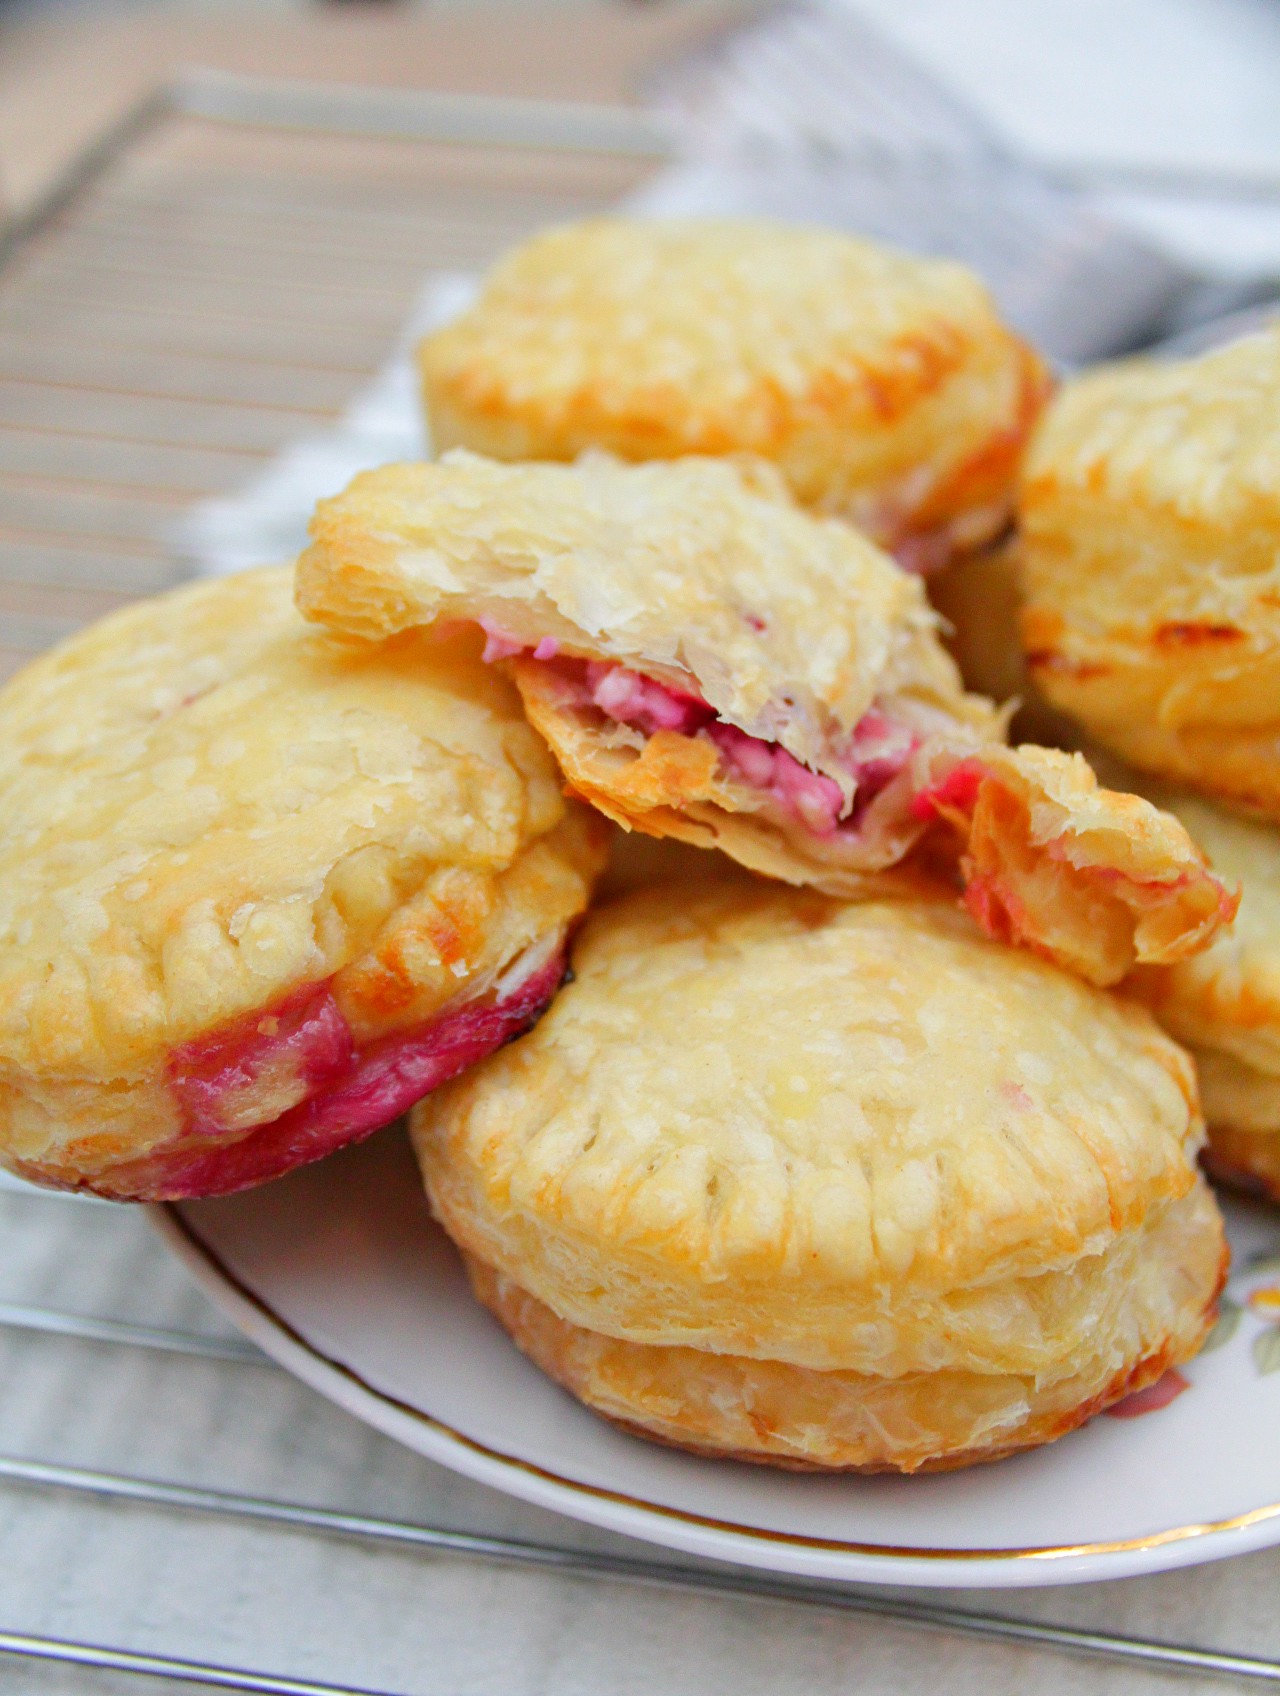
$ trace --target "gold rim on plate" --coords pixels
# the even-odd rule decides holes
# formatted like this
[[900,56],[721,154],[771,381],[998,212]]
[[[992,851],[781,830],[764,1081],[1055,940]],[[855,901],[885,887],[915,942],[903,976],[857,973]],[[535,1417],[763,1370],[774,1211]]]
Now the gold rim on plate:
[[195,1254],[205,1261],[218,1278],[305,1354],[357,1387],[364,1394],[480,1456],[572,1492],[683,1523],[735,1536],[826,1552],[878,1557],[890,1560],[985,1561],[1015,1560],[1036,1561],[1145,1551],[1224,1532],[1243,1530],[1280,1516],[1280,1503],[1270,1504],[1233,1517],[1181,1526],[1135,1538],[1058,1546],[994,1547],[975,1549],[903,1546],[830,1539],[773,1530],[687,1511],[571,1478],[480,1442],[417,1407],[376,1387],[348,1365],[322,1352],[237,1275],[193,1227],[176,1204],[164,1203],[155,1208]]

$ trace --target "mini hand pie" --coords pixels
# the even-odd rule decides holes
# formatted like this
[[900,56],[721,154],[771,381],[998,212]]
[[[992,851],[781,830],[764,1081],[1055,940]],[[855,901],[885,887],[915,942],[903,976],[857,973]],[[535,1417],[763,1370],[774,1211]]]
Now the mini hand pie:
[[1280,820],[1280,330],[1280,326],[1183,364],[1135,362],[1089,374],[1068,385],[1052,406],[1028,456],[1020,504],[1023,634],[1032,678],[1050,702],[1076,718],[1096,740],[1138,767]]
[[551,745],[572,788],[625,827],[718,848],[760,873],[850,896],[911,854],[963,872],[971,908],[993,934],[1034,947],[1098,982],[1115,982],[1138,960],[1171,961],[1203,946],[1232,905],[1179,824],[1145,802],[1099,789],[1082,759],[1035,748],[1009,749],[991,703],[963,692],[919,583],[843,522],[815,519],[797,508],[768,469],[700,458],[630,468],[599,454],[573,466],[504,466],[465,453],[436,464],[393,466],[359,476],[342,496],[320,504],[296,578],[300,609],[341,634],[375,640],[415,627],[477,622],[487,633],[486,657],[509,663],[531,721]]
[[507,681],[483,665],[469,632],[445,641],[415,634],[378,648],[340,646],[296,616],[288,571],[275,570],[199,585],[118,613],[38,660],[0,691],[0,1160],[30,1180],[125,1199],[213,1195],[265,1180],[364,1135],[533,1021],[562,978],[567,927],[585,906],[604,850],[599,819],[562,801],[555,769]]
[[1215,1175],[1280,1201],[1280,828],[1231,815],[1208,801],[1160,786],[1149,791],[1180,818],[1219,872],[1239,883],[1243,892],[1235,927],[1220,934],[1204,955],[1169,967],[1142,968],[1131,984],[1169,1031],[1191,1049],[1196,1059],[1209,1134],[1206,1159]]
[[629,220],[610,217],[571,225],[537,236],[498,264],[475,308],[422,343],[419,353],[426,407],[435,451],[461,445],[504,460],[570,460],[596,446],[633,461],[749,452],[773,463],[805,505],[852,520],[912,568],[927,569],[997,533],[1008,522],[1019,455],[1050,386],[1043,363],[1003,324],[978,277],[955,264],[914,257],[828,230],[749,220]]
[[902,899],[848,904],[739,877],[693,890],[669,885],[623,898],[589,916],[573,947],[573,978],[537,1028],[416,1108],[411,1126],[434,1212],[468,1258],[476,1291],[538,1364],[596,1410],[634,1430],[689,1449],[789,1466],[913,1471],[989,1460],[1056,1437],[1193,1354],[1212,1325],[1227,1258],[1220,1218],[1194,1162],[1201,1132],[1191,1062],[1141,1007],[1092,988],[1042,961],[983,939],[966,915],[946,903]]

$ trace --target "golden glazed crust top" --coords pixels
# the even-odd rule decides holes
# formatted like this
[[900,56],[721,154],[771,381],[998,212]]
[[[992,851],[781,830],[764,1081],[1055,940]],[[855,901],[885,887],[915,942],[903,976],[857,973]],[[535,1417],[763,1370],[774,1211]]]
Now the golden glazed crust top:
[[1081,1259],[1099,1255],[1191,1188],[1200,1129],[1191,1064],[1142,1008],[1095,991],[1030,956],[981,939],[967,918],[941,903],[884,900],[851,905],[743,879],[696,891],[653,889],[597,911],[579,933],[571,982],[536,1029],[416,1109],[413,1128],[433,1203],[453,1238],[573,1323],[620,1338],[889,1374],[956,1363],[983,1369],[1050,1371],[1058,1350],[1043,1317],[1073,1300]]
[[503,464],[455,452],[439,463],[390,466],[358,476],[344,493],[319,505],[312,525],[313,545],[298,562],[297,597],[302,612],[341,633],[375,639],[415,626],[454,619],[481,620],[530,648],[549,637],[567,654],[613,660],[703,697],[721,717],[753,736],[779,742],[796,758],[847,783],[847,771],[833,759],[833,741],[853,729],[879,695],[907,694],[995,737],[999,725],[990,703],[963,694],[919,582],[846,525],[800,512],[768,468],[702,458],[632,467],[596,454],[573,466]]
[[419,351],[425,400],[436,449],[460,444],[505,459],[571,459],[593,446],[636,460],[749,451],[776,463],[801,502],[853,518],[889,546],[912,532],[948,524],[956,540],[973,543],[1000,526],[1008,506],[1020,448],[1047,391],[1046,371],[1034,354],[1001,323],[981,282],[959,265],[910,256],[832,231],[759,221],[598,219],[553,230],[526,243],[495,267],[479,303],[455,323],[427,338]]
[[1137,764],[1280,815],[1280,425],[1280,330],[1279,326],[1193,361],[1167,364],[1133,362],[1090,374],[1066,386],[1045,417],[1028,456],[1020,502],[1023,633],[1033,678],[1052,702],[1077,716],[1096,736]]
[[357,1039],[427,1015],[457,991],[497,937],[515,951],[584,904],[586,871],[599,849],[567,815],[554,768],[505,680],[480,664],[470,636],[446,643],[412,635],[384,648],[342,646],[297,618],[288,570],[270,570],[183,589],[107,619],[31,665],[0,693],[0,1073],[8,1084],[28,1073],[71,1081],[149,1076],[167,1049],[327,976]]

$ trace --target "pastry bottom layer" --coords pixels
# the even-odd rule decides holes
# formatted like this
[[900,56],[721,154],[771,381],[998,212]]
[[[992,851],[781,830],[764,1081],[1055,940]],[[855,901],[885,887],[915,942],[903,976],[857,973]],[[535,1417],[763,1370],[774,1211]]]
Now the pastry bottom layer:
[[1202,1181],[1152,1233],[1150,1252],[1161,1264],[1160,1294],[1147,1313],[1130,1315],[1128,1352],[1113,1338],[1083,1339],[1080,1353],[1052,1380],[953,1369],[886,1379],[845,1371],[819,1371],[787,1363],[613,1339],[565,1321],[520,1286],[467,1253],[463,1255],[474,1292],[533,1362],[591,1409],[635,1434],[699,1454],[799,1470],[907,1473],[951,1469],[994,1460],[1054,1440],[1194,1355],[1214,1323],[1228,1259],[1216,1208]]
[[123,1160],[91,1176],[67,1166],[8,1158],[5,1164],[20,1176],[44,1186],[93,1193],[110,1200],[185,1200],[228,1194],[266,1182],[359,1141],[399,1117],[425,1095],[531,1027],[549,1005],[564,975],[566,960],[562,945],[548,961],[507,994],[490,994],[445,1011],[422,1026],[345,1054],[339,1071],[311,1096],[272,1120],[248,1128],[237,1136],[206,1133],[198,1118],[178,1136],[138,1158]]

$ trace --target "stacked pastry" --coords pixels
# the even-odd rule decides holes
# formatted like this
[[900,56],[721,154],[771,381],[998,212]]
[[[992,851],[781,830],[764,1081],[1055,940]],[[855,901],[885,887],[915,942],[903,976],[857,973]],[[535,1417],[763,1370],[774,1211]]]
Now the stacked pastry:
[[1049,702],[1072,717],[1090,738],[1148,776],[1120,773],[1125,786],[1140,784],[1181,818],[1221,871],[1244,887],[1239,923],[1198,961],[1138,975],[1134,986],[1197,1056],[1210,1131],[1209,1159],[1218,1174],[1280,1199],[1280,332],[1279,326],[1192,361],[1133,363],[1091,374],[1068,386],[1050,411],[1029,456],[1021,498],[1023,626],[1029,675]]
[[[1175,817],[1146,798],[1101,786],[1081,755],[1008,743],[1004,715],[962,686],[915,568],[985,542],[1007,523],[1022,445],[1046,393],[1045,373],[966,273],[827,234],[748,224],[635,226],[607,221],[543,237],[501,269],[475,311],[422,352],[433,429],[466,445],[436,463],[375,470],[320,508],[299,566],[187,590],[113,618],[39,662],[1,691],[0,1152],[24,1175],[122,1198],[210,1195],[266,1180],[367,1134],[416,1102],[413,1130],[434,1209],[465,1255],[476,1291],[526,1352],[588,1404],[631,1429],[701,1451],[790,1466],[911,1471],[993,1458],[1057,1436],[1195,1353],[1212,1322],[1227,1260],[1220,1217],[1195,1163],[1203,1129],[1191,1060],[1120,985],[1188,982],[1211,961],[1236,902]],[[613,827],[677,846],[677,858],[585,915]]]
[[1216,1208],[1193,1163],[1198,1127],[1191,1064],[1142,1011],[1024,953],[986,940],[951,904],[926,897],[841,904],[810,892],[735,882],[636,893],[590,917],[574,947],[574,980],[532,1034],[416,1110],[412,1128],[435,1211],[466,1257],[474,1289],[530,1357],[590,1406],[629,1428],[701,1452],[804,1468],[913,1471],[989,1460],[1056,1437],[1196,1352],[1210,1323],[1226,1259]]
[[505,465],[455,452],[438,464],[373,471],[320,509],[297,575],[299,605],[338,633],[375,643],[467,622],[483,631],[490,663],[508,672],[575,792],[625,826],[712,849],[770,878],[717,877],[715,854],[592,914],[572,948],[572,979],[536,1030],[418,1108],[414,1133],[435,1212],[466,1254],[476,1292],[533,1358],[590,1405],[630,1428],[699,1450],[795,1466],[916,1470],[993,1458],[1058,1435],[1195,1352],[1212,1322],[1226,1259],[1219,1218],[1194,1162],[1201,1128],[1191,1063],[1143,1010],[1095,987],[1190,957],[1232,908],[1177,821],[1141,799],[1102,789],[1080,756],[1005,745],[990,705],[962,691],[918,582],[847,525],[803,513],[774,478],[721,461]]

